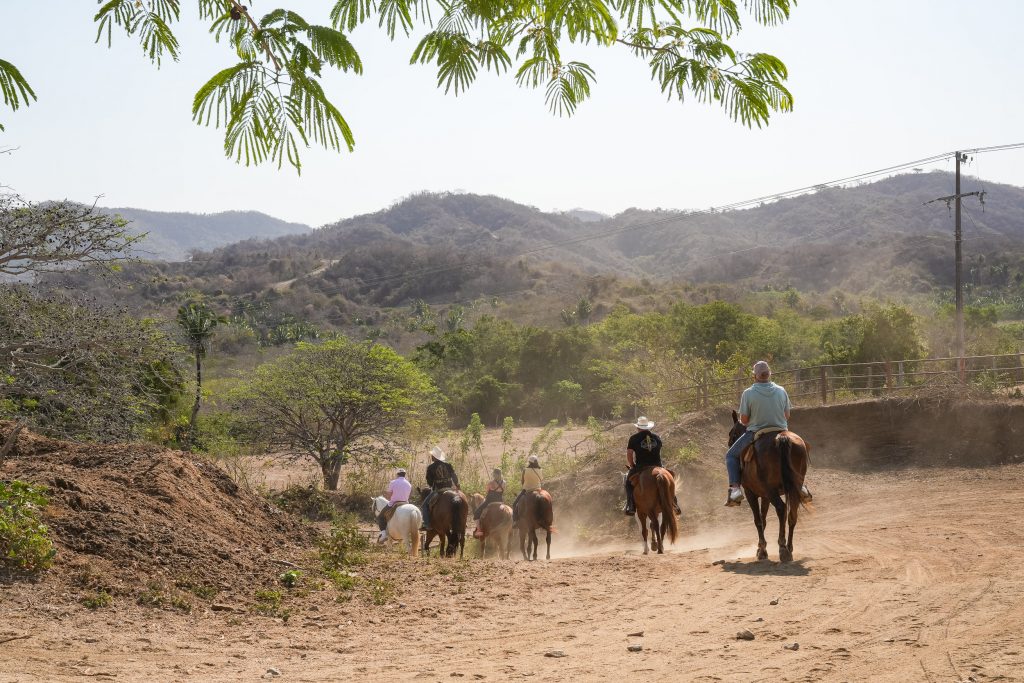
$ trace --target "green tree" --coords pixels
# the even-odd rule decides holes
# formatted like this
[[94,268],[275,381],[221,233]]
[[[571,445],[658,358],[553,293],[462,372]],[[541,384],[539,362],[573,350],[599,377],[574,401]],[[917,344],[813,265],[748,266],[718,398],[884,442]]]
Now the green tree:
[[187,451],[191,449],[196,419],[200,410],[202,391],[202,360],[206,355],[208,343],[213,336],[217,325],[226,323],[227,319],[211,310],[204,301],[191,301],[178,308],[176,320],[185,337],[188,346],[194,357],[196,383],[194,400],[189,419],[188,430],[183,440],[182,448]]
[[340,337],[318,345],[300,341],[292,353],[256,368],[252,380],[238,389],[233,398],[252,435],[269,444],[312,459],[320,466],[326,489],[337,490],[342,467],[349,458],[393,447],[408,433],[432,429],[440,425],[442,397],[427,376],[413,364],[388,347],[368,342],[356,342]]
[[[590,94],[596,75],[592,67],[565,54],[572,45],[591,44],[627,51],[645,63],[658,86],[667,97],[719,104],[729,117],[748,126],[766,125],[772,112],[792,110],[793,98],[784,85],[788,72],[782,61],[767,53],[736,50],[730,43],[747,20],[770,27],[787,21],[794,0],[662,0],[657,4],[633,0],[605,4],[604,0],[459,3],[401,0],[377,3],[364,0],[333,0],[329,5],[329,26],[310,22],[284,5],[257,17],[239,0],[196,0],[198,15],[215,39],[227,42],[233,63],[217,73],[195,93],[192,112],[195,123],[223,127],[225,154],[249,165],[269,161],[301,168],[299,149],[313,143],[333,150],[354,149],[355,138],[341,112],[328,97],[322,85],[329,69],[362,74],[362,59],[348,38],[359,25],[374,21],[392,40],[400,33],[411,36],[419,25],[425,30],[411,56],[411,62],[436,65],[438,86],[456,95],[468,89],[480,71],[513,74],[518,86],[544,89],[547,107],[557,115],[571,115]],[[181,49],[172,27],[180,20],[181,0],[105,0],[95,15],[99,39],[111,44],[115,31],[137,39],[146,57],[158,66],[166,59],[177,60]],[[31,86],[14,65],[0,59],[0,87],[5,105],[14,110],[36,98]]]

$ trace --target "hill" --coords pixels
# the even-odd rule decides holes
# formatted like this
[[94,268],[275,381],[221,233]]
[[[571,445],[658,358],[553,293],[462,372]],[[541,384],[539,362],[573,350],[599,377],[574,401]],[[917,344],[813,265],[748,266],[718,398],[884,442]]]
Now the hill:
[[102,208],[103,212],[120,215],[130,221],[130,228],[137,233],[149,233],[136,252],[143,258],[166,261],[185,261],[193,250],[210,250],[243,240],[254,239],[267,239],[293,234],[310,232],[312,228],[303,224],[287,222],[256,211],[233,211],[210,214],[200,214],[180,212],[164,212],[123,207],[119,208]]
[[[573,215],[549,213],[498,197],[448,193],[414,195],[382,211],[343,220],[320,229],[268,239],[252,239],[195,253],[190,263],[148,262],[127,267],[120,280],[127,287],[114,297],[136,309],[171,308],[188,292],[201,291],[236,311],[265,311],[258,315],[278,321],[307,321],[327,328],[380,327],[388,309],[421,309],[425,304],[444,315],[472,305],[526,322],[558,325],[560,312],[584,297],[594,304],[595,316],[618,302],[642,311],[667,300],[743,299],[749,292],[795,288],[831,310],[833,302],[868,298],[933,301],[947,297],[953,282],[953,221],[943,203],[925,203],[951,192],[952,175],[939,172],[896,176],[854,188],[824,188],[811,194],[726,213],[628,210],[609,219],[583,221]],[[963,190],[986,190],[984,207],[972,198],[965,203],[965,280],[969,302],[993,302],[1024,314],[1024,188],[982,182],[967,177]],[[84,273],[60,276],[66,286],[101,289]]]

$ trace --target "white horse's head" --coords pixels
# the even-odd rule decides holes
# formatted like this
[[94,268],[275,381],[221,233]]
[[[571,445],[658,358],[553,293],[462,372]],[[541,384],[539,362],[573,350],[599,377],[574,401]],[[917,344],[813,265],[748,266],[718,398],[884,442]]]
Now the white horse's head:
[[379,515],[384,508],[389,504],[389,500],[383,496],[378,496],[372,499],[372,507],[374,516]]

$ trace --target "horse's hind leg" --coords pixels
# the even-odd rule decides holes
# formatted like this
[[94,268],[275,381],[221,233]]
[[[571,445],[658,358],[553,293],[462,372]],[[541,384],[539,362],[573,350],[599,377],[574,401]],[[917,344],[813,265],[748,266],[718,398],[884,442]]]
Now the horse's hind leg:
[[643,554],[645,555],[649,554],[647,520],[645,515],[637,511],[637,517],[642,535],[643,541]]
[[539,540],[536,533],[536,528],[532,528],[530,534],[530,544],[532,555],[532,560],[535,561],[537,560],[539,545]]
[[[753,514],[755,524],[758,534],[758,547],[756,556],[758,560],[766,560],[768,556],[766,549],[766,539],[764,534],[765,524],[764,518],[758,504],[759,499],[747,488],[745,494]],[[762,507],[766,510],[768,502],[762,501]]]
[[663,547],[661,541],[661,531],[657,513],[652,514],[650,519],[651,541],[652,549],[656,550],[658,554],[663,554]]
[[519,531],[520,549],[524,560],[528,561],[529,557],[526,544],[527,536],[526,532],[523,527],[519,526]]
[[551,539],[552,535],[550,529],[548,529],[546,535],[546,560],[551,560],[550,553]]
[[791,560],[792,558],[794,529],[797,523],[800,502],[798,501],[789,502],[789,496],[787,496],[789,526],[788,540],[786,546]]
[[778,536],[780,562],[788,562],[792,560],[792,554],[786,545],[787,516],[787,504],[777,493],[773,493],[771,500],[771,504],[775,509],[778,517],[779,529],[779,538]]

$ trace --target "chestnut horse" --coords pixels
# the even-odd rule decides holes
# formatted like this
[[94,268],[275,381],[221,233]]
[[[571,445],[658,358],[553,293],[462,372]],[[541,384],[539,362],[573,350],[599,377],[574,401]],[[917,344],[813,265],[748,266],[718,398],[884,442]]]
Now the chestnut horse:
[[[429,557],[429,547],[435,535],[439,538],[440,556],[445,557],[454,557],[457,547],[460,559],[462,559],[464,550],[467,520],[469,511],[469,501],[464,493],[455,489],[445,489],[437,493],[431,512],[431,522],[424,539],[423,550]],[[431,492],[429,488],[419,489],[421,500]]]
[[678,535],[678,524],[675,512],[675,483],[671,472],[663,467],[648,467],[633,475],[634,489],[634,498],[637,518],[643,535],[643,554],[649,554],[647,520],[650,519],[651,547],[656,549],[658,554],[663,554],[664,549],[663,541],[667,531],[671,544],[676,542]]
[[546,490],[540,489],[533,491],[526,492],[520,500],[518,506],[518,527],[520,535],[520,548],[525,560],[537,560],[537,555],[539,543],[536,532],[539,527],[546,530],[546,542],[547,546],[546,559],[550,561],[550,549],[553,526],[553,508],[551,496]]
[[480,558],[485,556],[487,540],[492,537],[497,544],[499,558],[508,560],[510,553],[513,527],[512,518],[512,508],[504,503],[493,502],[486,505],[482,511],[474,535],[480,542]]
[[[768,558],[764,531],[766,527],[769,503],[775,508],[779,522],[779,555],[781,563],[793,560],[793,534],[798,518],[798,510],[802,503],[801,492],[809,461],[810,446],[794,432],[786,430],[762,436],[758,441],[770,442],[759,452],[756,447],[751,458],[743,463],[741,484],[752,511],[759,538],[757,559],[763,560]],[[729,433],[730,447],[747,429],[738,419],[737,413],[733,410],[732,415],[734,423]],[[788,517],[788,540],[786,532],[786,521]]]

